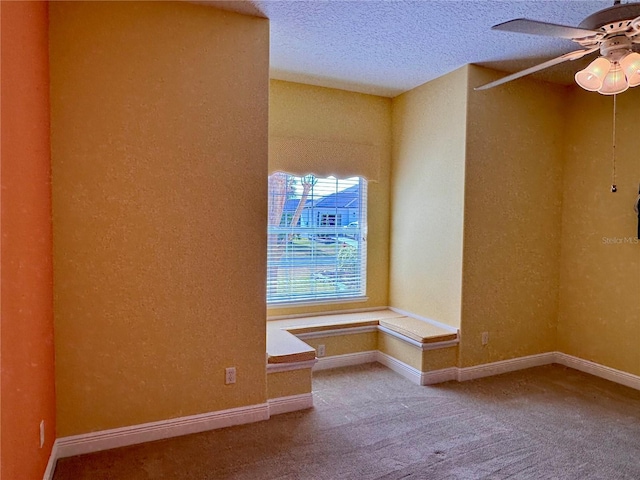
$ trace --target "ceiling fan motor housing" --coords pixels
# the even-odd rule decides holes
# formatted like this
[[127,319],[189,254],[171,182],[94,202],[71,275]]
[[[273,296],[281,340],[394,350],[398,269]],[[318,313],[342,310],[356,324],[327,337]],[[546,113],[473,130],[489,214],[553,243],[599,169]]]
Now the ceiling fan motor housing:
[[620,4],[597,12],[587,17],[579,24],[579,28],[590,30],[597,30],[601,29],[606,33],[623,32],[633,27],[633,20],[640,16],[640,3],[632,3],[630,4]]
[[600,54],[612,62],[617,62],[628,53],[632,48],[632,42],[630,38],[623,34],[615,35],[602,41],[600,48]]

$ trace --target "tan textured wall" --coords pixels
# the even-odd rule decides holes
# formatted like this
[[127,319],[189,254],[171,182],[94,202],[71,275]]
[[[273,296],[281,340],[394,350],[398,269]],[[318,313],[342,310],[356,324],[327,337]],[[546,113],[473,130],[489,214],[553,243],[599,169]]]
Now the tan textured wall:
[[378,332],[378,350],[418,370],[421,370],[423,365],[422,352],[420,348],[411,345],[395,337],[382,332]]
[[[463,367],[555,350],[558,301],[562,182],[562,154],[565,120],[563,99],[567,93],[565,87],[525,79],[483,92],[469,91],[467,126],[463,293],[460,362]],[[496,78],[496,72],[478,67],[470,66],[469,85],[480,85]],[[489,344],[482,348],[480,334],[485,331],[489,332]]]
[[454,367],[457,365],[458,359],[458,346],[440,349],[424,351],[422,357],[422,364],[421,371],[426,372],[439,370]]
[[319,345],[325,345],[325,355],[330,356],[361,352],[373,351],[377,349],[377,331],[367,333],[363,333],[324,337],[303,340],[306,343],[317,350]]
[[269,136],[296,137],[380,146],[381,155],[379,182],[368,182],[368,233],[367,290],[368,302],[332,304],[309,307],[269,308],[269,315],[285,315],[384,306],[388,306],[389,228],[389,172],[391,148],[391,99],[333,89],[276,80],[270,80]]
[[640,350],[637,345],[640,334],[640,244],[637,239],[637,217],[633,209],[640,182],[640,162],[638,154],[640,150],[640,120],[638,114],[640,103],[640,86],[618,96],[616,163],[618,192],[614,194],[610,192],[612,165],[612,128],[613,98],[573,89],[567,103],[569,128],[566,136],[563,215],[560,311],[558,327],[559,351],[640,376]]
[[422,351],[420,348],[413,346],[395,337],[379,331],[378,336],[378,350],[396,359],[401,361],[418,370],[424,372],[428,372],[457,366],[458,347],[451,347],[433,350]]
[[311,393],[312,389],[312,377],[311,368],[303,369],[290,371],[271,373],[267,375],[267,395],[268,399],[273,399],[281,397]]
[[[56,370],[58,437],[265,402],[266,397],[265,342],[266,187],[268,132],[268,21],[184,3],[154,2],[51,2],[50,32],[53,188]],[[224,367],[236,365],[238,382],[232,386],[224,385]]]
[[393,99],[393,137],[391,250],[390,285],[390,305],[426,317],[459,327],[460,321],[464,187],[467,84],[467,71],[466,67],[412,90]]

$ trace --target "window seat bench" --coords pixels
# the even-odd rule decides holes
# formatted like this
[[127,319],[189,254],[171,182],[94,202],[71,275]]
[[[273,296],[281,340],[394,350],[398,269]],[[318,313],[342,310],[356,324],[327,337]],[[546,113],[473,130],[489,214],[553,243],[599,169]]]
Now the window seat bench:
[[438,346],[445,342],[447,347],[458,343],[458,333],[454,328],[447,329],[430,322],[388,309],[342,314],[332,314],[292,318],[269,321],[267,327],[267,351],[269,364],[275,364],[315,360],[317,350],[301,340],[313,338],[370,331],[381,331],[427,350],[429,345]]
[[414,382],[423,385],[436,383],[450,379],[450,371],[456,367],[459,337],[457,329],[432,322],[390,309],[276,319],[267,321],[267,386],[269,403],[275,414],[312,407],[312,371],[362,363],[379,362]]
[[284,329],[267,327],[267,360],[269,365],[314,361],[316,357],[316,353],[315,349]]

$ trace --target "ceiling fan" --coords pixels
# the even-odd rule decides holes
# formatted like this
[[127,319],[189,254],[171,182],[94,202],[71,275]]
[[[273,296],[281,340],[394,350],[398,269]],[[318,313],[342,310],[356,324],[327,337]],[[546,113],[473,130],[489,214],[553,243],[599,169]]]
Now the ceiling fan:
[[576,27],[555,24],[527,19],[516,19],[493,26],[493,30],[566,38],[578,43],[582,49],[567,53],[537,65],[475,88],[475,90],[485,90],[567,61],[576,60],[598,51],[600,55],[589,66],[575,74],[575,82],[586,90],[598,92],[605,95],[615,95],[640,84],[640,18],[640,3],[621,4],[619,0],[614,0],[614,6],[599,11],[587,17]]

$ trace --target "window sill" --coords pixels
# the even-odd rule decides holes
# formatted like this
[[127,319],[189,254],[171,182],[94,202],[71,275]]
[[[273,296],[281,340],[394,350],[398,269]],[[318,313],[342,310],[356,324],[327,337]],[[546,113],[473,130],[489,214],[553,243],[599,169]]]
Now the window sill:
[[364,296],[359,296],[355,297],[341,298],[321,300],[315,300],[297,301],[267,304],[267,308],[289,308],[313,306],[319,306],[331,304],[336,304],[359,303],[368,301],[370,297]]

